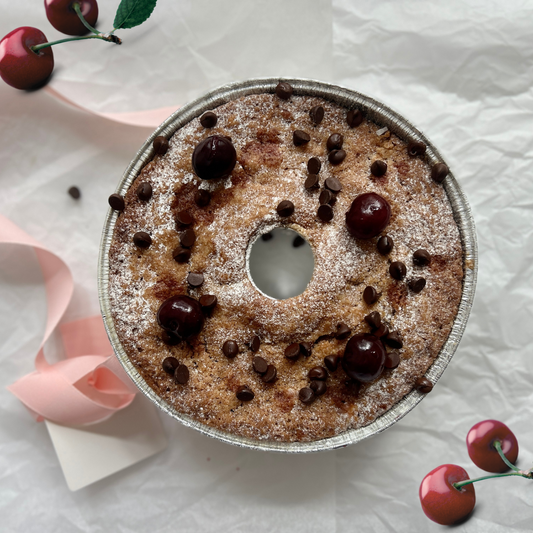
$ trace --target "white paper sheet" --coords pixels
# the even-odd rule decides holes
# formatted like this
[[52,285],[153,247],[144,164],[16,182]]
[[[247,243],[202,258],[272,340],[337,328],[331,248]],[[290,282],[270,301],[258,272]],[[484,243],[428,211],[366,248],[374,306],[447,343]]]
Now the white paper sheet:
[[[475,304],[462,344],[436,388],[411,414],[383,434],[361,444],[332,453],[300,457],[259,454],[220,444],[164,418],[171,445],[164,453],[74,494],[68,492],[44,426],[35,424],[11,395],[4,391],[0,404],[0,511],[3,527],[10,531],[250,531],[443,531],[425,518],[418,505],[418,487],[423,476],[440,463],[453,462],[464,466],[473,477],[482,473],[468,459],[464,440],[471,425],[484,418],[498,418],[514,429],[521,447],[519,465],[525,468],[533,464],[531,319],[533,308],[533,181],[530,168],[533,155],[533,8],[523,1],[450,0],[446,2],[292,1],[214,3],[159,1],[153,19],[140,28],[125,31],[122,47],[96,42],[57,46],[57,72],[51,84],[95,111],[117,112],[180,104],[222,83],[259,75],[301,76],[339,83],[384,101],[422,129],[445,156],[471,204],[479,232],[479,278]],[[60,105],[42,92],[18,93],[2,84],[0,88],[0,211],[61,255],[73,270],[76,283],[75,296],[65,318],[70,320],[96,313],[96,257],[107,198],[149,131],[115,124]],[[42,301],[19,296],[20,287],[31,292],[32,282],[2,275],[0,355],[3,388],[31,368],[32,345],[39,345]],[[474,517],[453,531],[484,532],[531,531],[532,506],[529,481],[511,478],[479,483]],[[50,39],[60,36],[48,27],[40,2],[12,3],[1,0],[3,34],[20,25],[41,26]],[[102,27],[109,25],[116,2],[101,2]],[[79,185],[83,195],[78,203],[65,194],[70,185]]]

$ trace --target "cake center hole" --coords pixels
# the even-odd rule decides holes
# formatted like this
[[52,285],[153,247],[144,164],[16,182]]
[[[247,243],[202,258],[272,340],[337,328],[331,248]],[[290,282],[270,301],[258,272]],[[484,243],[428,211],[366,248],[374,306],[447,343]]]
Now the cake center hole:
[[296,296],[304,292],[312,278],[314,267],[314,257],[312,249],[308,241],[294,230],[286,228],[277,228],[268,233],[263,235],[254,242],[250,251],[249,260],[250,275],[255,286],[263,293],[273,298],[282,300]]

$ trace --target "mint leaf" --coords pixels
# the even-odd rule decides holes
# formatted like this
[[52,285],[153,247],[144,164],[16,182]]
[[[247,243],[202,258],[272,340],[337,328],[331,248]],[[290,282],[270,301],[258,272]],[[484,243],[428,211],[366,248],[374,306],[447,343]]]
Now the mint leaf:
[[122,0],[117,10],[113,24],[115,29],[125,29],[132,28],[141,24],[149,18],[155,8],[157,0]]

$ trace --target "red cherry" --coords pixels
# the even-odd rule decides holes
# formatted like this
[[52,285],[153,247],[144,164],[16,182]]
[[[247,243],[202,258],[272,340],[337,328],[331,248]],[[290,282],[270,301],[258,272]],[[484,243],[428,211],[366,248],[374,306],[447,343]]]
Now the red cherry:
[[518,456],[519,448],[517,440],[512,431],[504,423],[494,420],[485,420],[474,425],[468,433],[466,439],[469,456],[478,467],[486,471],[496,473],[506,472],[509,468],[502,459],[494,446],[495,441],[499,441],[503,452],[507,459],[513,464],[515,464]]
[[419,491],[419,496],[423,511],[428,518],[441,525],[451,525],[467,517],[472,511],[476,502],[474,486],[470,484],[458,489],[453,486],[454,483],[470,479],[467,473],[462,467],[452,464],[445,464],[436,468],[423,478]]
[[195,173],[202,179],[207,180],[226,177],[230,175],[236,163],[236,151],[231,141],[226,137],[214,135],[205,139],[198,144],[195,149],[192,156],[192,163]]
[[382,197],[376,193],[371,192],[362,194],[355,198],[349,210],[346,214],[346,224],[350,232],[354,237],[362,239],[369,239],[377,235],[383,231],[389,223],[391,215],[391,208],[387,201]]
[[52,73],[54,66],[54,60],[51,48],[45,48],[37,52],[31,50],[32,46],[48,42],[45,36],[39,29],[31,27],[20,27],[7,34],[0,42],[0,75],[5,82],[15,88],[23,90],[33,89],[44,85]]
[[348,376],[361,382],[368,382],[374,380],[383,372],[386,355],[386,351],[381,341],[375,336],[367,333],[354,335],[347,343],[342,361],[342,367]]
[[157,318],[159,325],[164,329],[182,339],[185,339],[199,333],[203,327],[204,317],[200,303],[193,298],[186,295],[178,295],[170,298],[163,302],[158,311]]
[[59,31],[68,35],[79,36],[87,34],[89,30],[85,27],[72,6],[76,2],[80,5],[80,9],[83,16],[90,25],[94,27],[98,18],[98,5],[96,0],[44,0],[45,8],[47,17],[52,26]]

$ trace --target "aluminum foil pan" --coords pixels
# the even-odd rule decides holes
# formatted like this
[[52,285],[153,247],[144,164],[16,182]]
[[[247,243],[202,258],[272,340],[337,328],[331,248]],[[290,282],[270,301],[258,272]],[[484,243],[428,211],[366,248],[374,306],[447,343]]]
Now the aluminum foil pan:
[[[110,341],[121,364],[140,390],[162,410],[185,425],[217,440],[250,449],[291,453],[304,453],[335,449],[355,443],[384,431],[408,413],[425,397],[414,389],[387,412],[365,427],[346,431],[336,436],[312,442],[290,442],[261,441],[234,435],[206,425],[179,412],[160,398],[145,381],[130,361],[119,341],[111,316],[108,289],[109,265],[108,255],[118,214],[110,209],[107,214],[101,241],[98,272],[99,294],[102,314]],[[474,222],[468,202],[451,172],[444,183],[461,236],[464,253],[464,278],[461,302],[450,335],[438,356],[425,376],[435,384],[449,363],[457,348],[465,328],[473,302],[477,275],[477,245]],[[116,192],[124,195],[141,170],[154,156],[152,144],[154,138],[162,134],[167,138],[194,118],[232,100],[248,95],[275,91],[279,78],[249,80],[220,87],[179,109],[156,129],[137,153],[122,177]],[[357,108],[362,110],[368,118],[381,126],[386,127],[401,138],[423,142],[427,147],[426,156],[430,164],[445,161],[427,137],[401,116],[380,102],[354,91],[337,86],[312,80],[296,79],[283,79],[293,86],[296,94],[322,97],[349,109]]]

